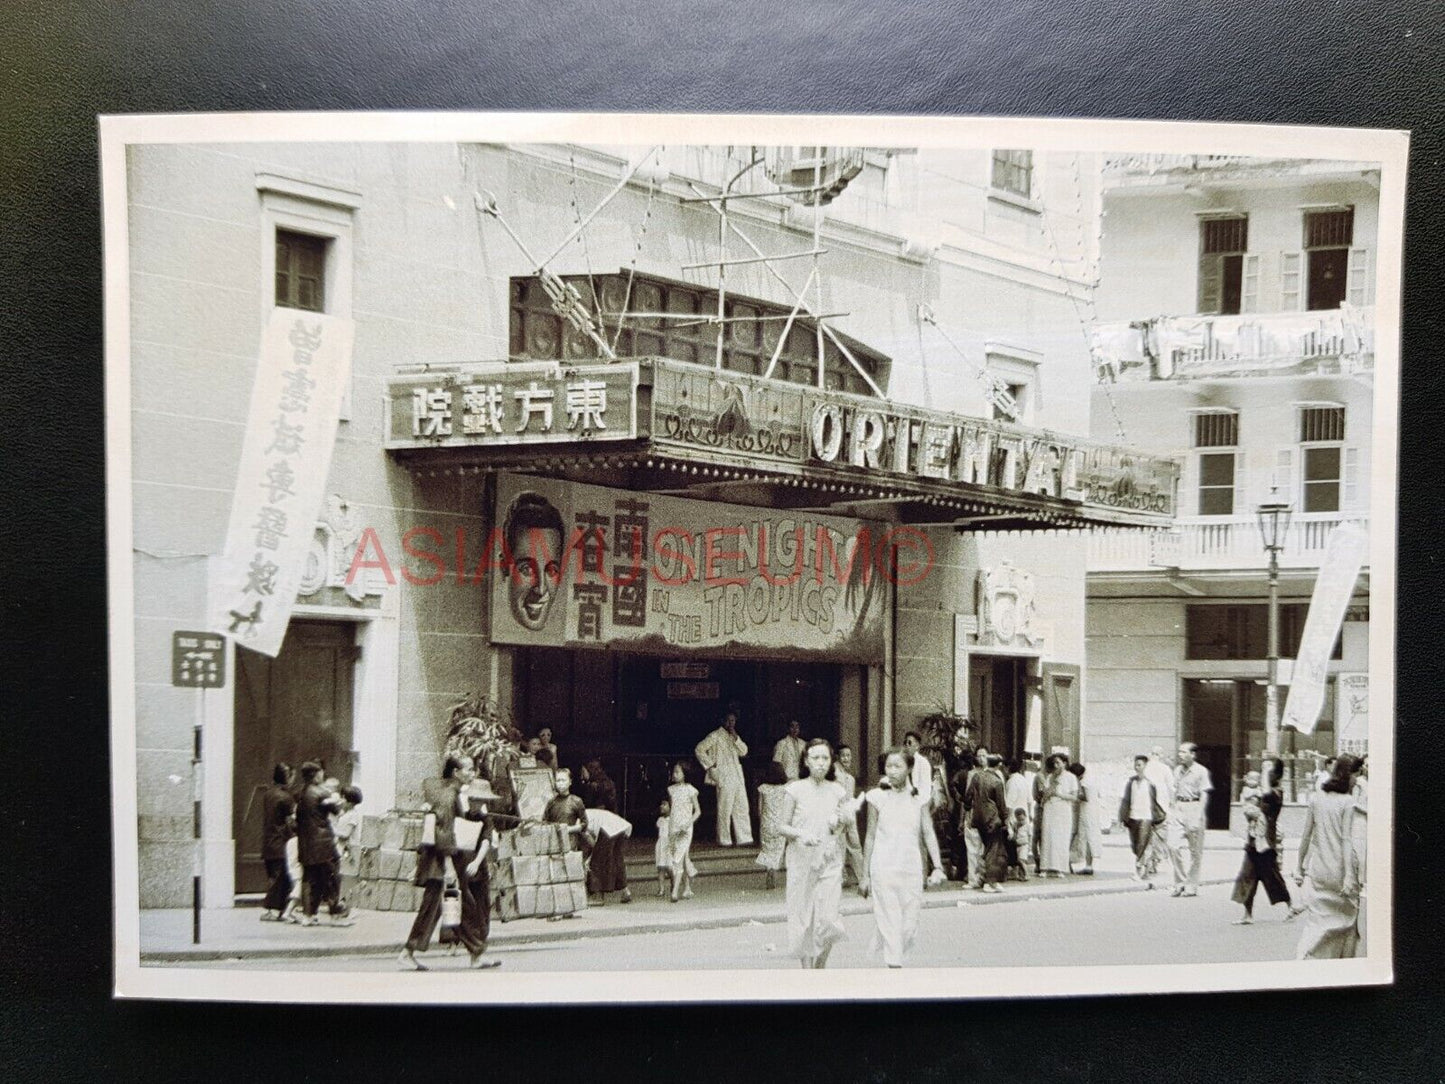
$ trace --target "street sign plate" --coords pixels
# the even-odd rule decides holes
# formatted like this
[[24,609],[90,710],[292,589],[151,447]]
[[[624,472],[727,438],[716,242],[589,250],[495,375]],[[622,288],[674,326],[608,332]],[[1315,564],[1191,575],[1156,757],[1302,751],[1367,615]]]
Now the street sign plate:
[[216,634],[200,631],[178,631],[173,634],[172,684],[179,687],[220,688],[225,686],[225,638]]

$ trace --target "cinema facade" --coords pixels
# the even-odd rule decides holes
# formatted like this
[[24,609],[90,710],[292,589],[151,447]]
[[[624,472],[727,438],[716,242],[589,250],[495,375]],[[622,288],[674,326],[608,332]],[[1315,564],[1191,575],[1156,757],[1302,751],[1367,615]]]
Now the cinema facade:
[[[778,148],[677,148],[642,171],[626,148],[415,145],[133,148],[129,199],[139,804],[143,906],[188,903],[192,848],[189,762],[195,723],[205,725],[201,803],[207,905],[222,906],[261,887],[257,790],[276,760],[323,759],[330,774],[361,786],[374,813],[408,803],[438,766],[451,706],[471,694],[491,697],[528,735],[549,726],[564,765],[600,758],[622,789],[628,817],[649,829],[667,761],[687,755],[728,709],[737,710],[754,785],[788,723],[854,746],[868,779],[877,753],[939,709],[969,716],[990,748],[1014,755],[1060,748],[1084,756],[1084,551],[1088,528],[1166,526],[1174,515],[1177,463],[1087,439],[1090,357],[1078,314],[1097,188],[1090,156],[1000,151],[844,152],[847,175],[822,207],[800,206],[777,181]],[[307,327],[332,345],[343,380],[334,405],[305,403],[318,434],[335,409],[315,515],[279,519],[291,494],[251,446],[274,455],[282,432],[264,394],[268,332],[293,321],[280,396],[334,355],[294,346]],[[174,629],[226,633],[228,686],[203,695],[165,681]],[[286,563],[234,538],[245,501],[272,501],[240,525],[258,547],[304,534],[285,608],[263,594],[255,570]],[[761,164],[722,229],[735,240],[720,253],[716,197],[750,164]],[[1077,222],[1077,261],[1058,245]],[[539,274],[536,256],[572,236]]]

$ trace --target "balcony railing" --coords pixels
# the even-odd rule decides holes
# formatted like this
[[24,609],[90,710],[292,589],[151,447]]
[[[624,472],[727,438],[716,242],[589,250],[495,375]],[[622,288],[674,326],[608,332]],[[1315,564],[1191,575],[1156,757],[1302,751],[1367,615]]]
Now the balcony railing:
[[[1254,515],[1238,516],[1179,517],[1171,529],[1152,531],[1096,529],[1091,532],[1087,569],[1093,572],[1114,572],[1174,568],[1185,571],[1264,569],[1267,560]],[[1330,532],[1340,523],[1351,522],[1367,525],[1367,517],[1358,513],[1299,513],[1293,518],[1279,562],[1282,568],[1314,568],[1320,564]]]
[[1246,375],[1320,374],[1352,374],[1374,370],[1373,308],[1345,304],[1337,309],[1315,311],[1160,317],[1146,320],[1097,323],[1091,329],[1091,350],[1099,381],[1184,379]]
[[1186,181],[1193,182],[1231,179],[1237,177],[1326,175],[1363,172],[1378,169],[1375,163],[1351,160],[1180,154],[1120,154],[1105,154],[1102,158],[1102,170],[1107,184],[1120,186],[1158,185]]
[[1168,171],[1231,168],[1262,161],[1244,156],[1171,154],[1154,153],[1150,154],[1121,154],[1105,155],[1102,161],[1103,171],[1108,174],[1151,174]]

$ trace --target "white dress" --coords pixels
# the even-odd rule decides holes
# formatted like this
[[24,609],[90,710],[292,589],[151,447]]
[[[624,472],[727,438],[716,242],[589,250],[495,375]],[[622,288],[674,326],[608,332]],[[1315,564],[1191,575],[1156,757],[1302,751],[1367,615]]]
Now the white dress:
[[822,843],[811,847],[790,838],[786,849],[786,910],[790,953],[802,959],[815,958],[834,943],[846,937],[840,915],[844,851],[842,839],[843,818],[853,816],[842,786],[832,781],[815,782],[810,777],[787,784],[784,790],[791,801],[786,823],[803,832],[820,838]]
[[865,800],[876,812],[876,824],[869,870],[875,929],[872,950],[882,952],[885,965],[900,967],[916,936],[922,904],[924,873],[919,838],[924,800],[910,794],[890,789],[875,788],[867,792]]
[[1041,857],[1040,862],[1042,870],[1066,873],[1070,872],[1070,856],[1074,825],[1074,805],[1078,797],[1078,780],[1065,770],[1056,780],[1054,793],[1044,801],[1042,815]]

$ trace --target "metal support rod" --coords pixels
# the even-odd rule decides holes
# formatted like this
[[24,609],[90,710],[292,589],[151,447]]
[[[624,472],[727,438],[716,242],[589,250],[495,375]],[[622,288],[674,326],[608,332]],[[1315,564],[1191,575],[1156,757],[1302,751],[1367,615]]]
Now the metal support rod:
[[765,256],[740,258],[716,261],[710,261],[681,265],[681,270],[691,270],[721,266],[731,266],[808,257],[816,257],[827,253],[826,249],[815,249],[807,251]]
[[[870,374],[858,361],[834,331],[825,324],[823,328],[828,337],[846,358],[877,397],[883,399],[888,398]],[[770,264],[763,264],[769,274],[788,290],[799,303],[803,309],[807,309],[806,302],[801,301],[802,295]],[[734,224],[729,223],[728,227],[734,235],[738,237],[755,253],[760,256],[764,255],[763,250]],[[810,317],[815,314],[808,310]]]
[[538,267],[544,267],[559,255],[563,249],[578,237],[590,223],[626,186],[647,161],[656,155],[660,147],[655,147],[640,157],[626,172],[621,180],[587,216],[579,222],[572,231]]
[[[789,319],[782,315],[736,316],[728,317],[720,321],[715,316],[681,312],[623,312],[599,314],[605,318],[613,319],[623,317],[634,319],[652,319],[678,321],[675,325],[680,327],[698,324],[712,325],[717,324],[774,322]],[[829,318],[849,316],[852,312],[841,311],[825,314]],[[399,370],[435,371],[424,367],[399,367]]]
[[[825,364],[826,356],[822,317],[815,317],[817,368],[817,386],[819,390],[825,389]],[[815,253],[820,249],[822,214],[822,200],[815,196],[814,201],[813,232],[813,249]],[[819,257],[815,255],[813,261],[815,287],[817,291],[819,312],[824,306],[821,271]],[[814,162],[814,187],[821,190],[821,173],[822,157],[821,152]]]
[[784,189],[762,192],[720,194],[716,196],[702,196],[680,199],[679,203],[686,204],[705,203],[712,204],[744,199],[773,198],[780,196],[803,195],[810,195],[820,190],[816,188],[803,188],[799,189]]
[[[727,227],[728,223],[726,203],[716,207],[719,215],[719,252],[717,304],[717,319],[719,323],[716,346],[715,369],[723,369],[723,362],[726,328],[722,323],[725,316],[727,239]],[[727,187],[732,186],[730,180]]]
[[817,273],[817,266],[815,262],[804,285],[803,290],[798,296],[775,346],[768,365],[762,375],[766,378],[770,378],[776,366],[799,311],[803,304],[803,297],[811,285],[813,278]]

